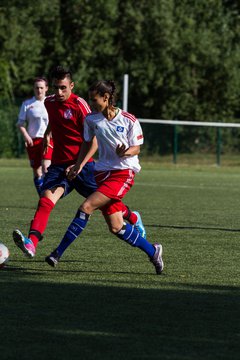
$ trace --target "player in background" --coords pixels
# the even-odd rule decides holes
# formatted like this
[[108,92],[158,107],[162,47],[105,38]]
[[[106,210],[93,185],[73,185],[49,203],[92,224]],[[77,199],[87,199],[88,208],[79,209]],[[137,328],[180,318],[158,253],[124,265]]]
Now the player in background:
[[[52,135],[54,146],[52,157],[52,162],[44,179],[41,196],[33,219],[31,222],[28,237],[24,236],[21,231],[17,229],[13,231],[13,239],[16,245],[29,257],[34,257],[38,243],[42,238],[42,235],[46,228],[50,214],[55,206],[59,199],[67,195],[75,188],[81,196],[87,197],[95,191],[97,187],[94,176],[95,164],[92,157],[98,148],[95,136],[87,143],[83,143],[83,127],[85,116],[91,112],[90,108],[86,101],[73,93],[74,84],[70,70],[58,65],[51,73],[52,84],[55,94],[47,97],[45,101],[45,105],[49,116],[49,123],[44,135],[45,149],[49,144],[50,138]],[[71,165],[75,164],[82,146],[86,147],[85,151],[88,155],[83,169],[74,179],[69,180],[66,175],[66,169]],[[133,224],[144,235],[145,231],[139,214],[132,212],[122,203],[122,210],[126,219]]]
[[48,90],[48,82],[46,78],[42,77],[37,77],[34,81],[34,97],[24,101],[21,106],[18,118],[17,125],[25,141],[25,145],[33,172],[33,176],[34,184],[39,195],[40,195],[43,182],[43,178],[51,162],[52,148],[52,142],[49,144],[48,151],[43,155],[43,137],[48,124],[48,114],[44,104],[45,97]]
[[96,111],[86,116],[84,126],[84,144],[79,155],[77,163],[67,169],[69,179],[74,179],[82,173],[86,163],[91,155],[91,151],[87,151],[95,137],[97,138],[99,155],[98,161],[95,167],[95,178],[98,186],[97,190],[93,193],[82,203],[59,245],[45,260],[51,266],[56,266],[67,247],[80,235],[86,226],[92,213],[97,209],[101,210],[104,216],[110,231],[119,238],[131,245],[140,249],[146,253],[154,266],[157,274],[161,274],[164,266],[162,258],[162,244],[150,244],[131,224],[124,222],[122,211],[122,199],[130,189],[134,183],[135,174],[139,172],[141,168],[139,162],[138,155],[140,151],[140,147],[143,143],[143,134],[139,121],[132,115],[114,106],[115,102],[115,85],[113,81],[97,81],[89,88],[89,98],[93,108]]

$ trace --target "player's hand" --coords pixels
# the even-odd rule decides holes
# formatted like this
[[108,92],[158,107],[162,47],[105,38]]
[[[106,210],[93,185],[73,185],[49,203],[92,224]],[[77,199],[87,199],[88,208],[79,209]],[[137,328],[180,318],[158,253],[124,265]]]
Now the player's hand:
[[72,165],[68,167],[67,168],[65,171],[66,175],[69,180],[73,180],[78,174],[81,170],[81,167],[77,164],[73,165]]
[[25,146],[28,147],[32,147],[33,145],[33,140],[29,135],[29,137],[25,139]]
[[116,150],[117,155],[120,157],[126,156],[125,155],[125,153],[128,148],[123,144],[122,145],[118,144]]
[[51,160],[47,159],[42,159],[42,171],[44,176],[48,171],[48,168],[51,164]]

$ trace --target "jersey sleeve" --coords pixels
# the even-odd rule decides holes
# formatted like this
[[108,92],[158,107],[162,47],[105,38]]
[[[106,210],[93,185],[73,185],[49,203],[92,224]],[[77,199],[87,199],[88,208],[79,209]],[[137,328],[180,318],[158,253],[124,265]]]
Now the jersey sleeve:
[[130,124],[132,125],[129,131],[128,135],[128,139],[130,146],[135,146],[142,145],[144,141],[144,139],[142,129],[139,121],[136,119],[134,123]]
[[86,116],[84,123],[84,139],[86,142],[90,142],[94,136],[95,134],[93,129],[90,125],[87,117]]
[[48,111],[49,103],[48,98],[45,98],[44,103],[44,105],[47,111]]
[[91,111],[91,110],[87,102],[82,98],[78,97],[77,102],[78,100],[78,104],[80,108],[82,116],[83,121],[88,113],[89,114]]
[[23,126],[27,118],[27,107],[25,102],[23,102],[20,109],[17,122],[18,125]]
[[48,117],[48,121],[49,123],[51,119],[52,121],[52,109],[55,103],[55,95],[49,95],[45,98],[44,103],[44,105],[46,109]]
[[54,98],[49,96],[47,97],[46,97],[44,101],[44,105],[47,111],[48,115],[49,118],[49,114],[51,107],[52,102],[53,104],[53,99],[52,101],[50,100]]
[[45,116],[43,118],[43,122],[44,120],[45,127],[47,127],[49,122],[49,117],[47,109],[45,100],[44,99],[43,107],[44,107],[46,111],[45,112]]

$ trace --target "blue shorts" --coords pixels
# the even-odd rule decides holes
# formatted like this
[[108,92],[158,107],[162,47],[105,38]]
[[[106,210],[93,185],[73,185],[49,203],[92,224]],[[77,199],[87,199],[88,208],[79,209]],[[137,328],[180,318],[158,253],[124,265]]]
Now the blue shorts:
[[71,181],[67,179],[65,172],[66,168],[70,165],[51,165],[48,167],[48,171],[45,175],[43,185],[41,189],[41,192],[57,187],[64,187],[64,194],[61,196],[63,197],[67,195],[74,189],[81,195],[86,198],[94,192],[96,191],[97,187],[94,175],[95,167],[95,162],[88,162],[83,168],[81,172],[77,176],[76,178]]

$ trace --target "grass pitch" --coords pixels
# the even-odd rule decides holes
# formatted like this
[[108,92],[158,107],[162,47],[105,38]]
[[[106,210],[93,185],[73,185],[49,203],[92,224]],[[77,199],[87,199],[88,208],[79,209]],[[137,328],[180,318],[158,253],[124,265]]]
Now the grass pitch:
[[155,275],[153,267],[144,253],[122,242],[109,233],[100,212],[96,212],[81,237],[77,239],[67,251],[56,269],[51,268],[43,260],[58,243],[83,199],[77,193],[73,193],[58,203],[51,215],[44,239],[39,245],[36,258],[32,260],[23,257],[12,241],[12,230],[17,226],[26,234],[38,200],[33,184],[31,171],[26,160],[0,160],[0,182],[1,186],[0,209],[0,241],[7,245],[11,254],[9,263],[0,273],[1,310],[0,355],[1,360],[56,359],[68,360],[129,359],[193,360],[239,359],[240,343],[239,315],[240,299],[239,295],[240,283],[239,257],[240,249],[240,169],[228,167],[169,166],[142,162],[142,172],[137,176],[134,187],[125,198],[125,202],[133,209],[140,211],[147,231],[148,239],[152,242],[161,242],[164,249],[165,270],[161,276]]

